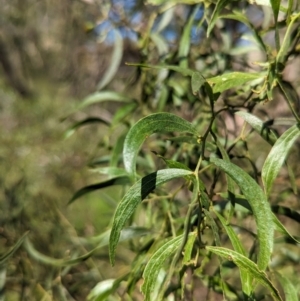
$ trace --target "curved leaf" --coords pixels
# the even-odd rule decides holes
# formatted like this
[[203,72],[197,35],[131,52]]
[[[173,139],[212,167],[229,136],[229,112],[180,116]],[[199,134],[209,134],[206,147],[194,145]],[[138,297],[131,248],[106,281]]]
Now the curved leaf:
[[84,195],[91,192],[114,185],[119,185],[130,184],[131,182],[130,178],[127,176],[123,176],[119,177],[113,178],[103,182],[87,186],[84,187],[77,191],[73,196],[68,203],[69,204],[73,203],[75,200]]
[[123,54],[123,40],[122,36],[118,30],[114,29],[114,43],[115,41],[113,52],[111,58],[110,64],[104,75],[100,81],[97,86],[97,89],[100,90],[108,84],[113,78],[118,70],[118,68],[121,62]]
[[66,138],[70,137],[75,131],[77,129],[80,127],[91,124],[98,123],[102,123],[109,126],[111,124],[108,121],[102,118],[96,117],[89,117],[74,124],[71,128],[67,130],[66,135],[65,133]]
[[252,261],[243,255],[235,251],[221,247],[207,246],[206,245],[206,249],[226,259],[234,262],[238,267],[246,272],[252,278],[253,278],[271,291],[271,293],[274,299],[279,301],[283,301],[278,291],[273,284],[268,278],[265,272],[260,269],[258,265],[257,265]]
[[78,109],[81,109],[90,105],[91,105],[102,102],[107,101],[128,102],[130,102],[133,100],[129,98],[120,93],[119,93],[112,91],[100,91],[102,92],[97,92],[90,95],[83,99],[83,100],[78,107]]
[[131,174],[135,175],[136,168],[135,166],[137,154],[141,146],[147,137],[154,133],[163,133],[176,131],[179,132],[187,132],[197,136],[197,131],[193,125],[187,121],[173,114],[167,113],[155,113],[157,114],[152,114],[140,120],[131,128],[126,137],[124,145],[123,154],[124,165],[127,172]]
[[116,248],[118,243],[121,231],[127,221],[133,213],[140,202],[152,191],[159,185],[176,178],[194,174],[190,171],[181,169],[164,169],[150,174],[146,176],[138,181],[130,188],[121,201],[118,206],[114,215],[112,228],[110,236],[109,252],[111,264],[114,265],[114,261]]
[[262,171],[262,179],[266,194],[268,196],[272,187],[274,181],[277,176],[280,169],[290,149],[293,145],[295,141],[300,135],[300,130],[299,125],[295,125],[290,128],[281,135],[278,139],[272,148],[263,166]]
[[171,257],[182,243],[183,235],[181,235],[172,239],[159,248],[153,255],[148,262],[143,273],[144,282],[141,288],[142,293],[145,295],[145,301],[151,301],[151,294],[155,289],[159,272],[167,259]]
[[281,284],[285,294],[285,300],[288,301],[298,301],[299,299],[298,300],[297,290],[294,284],[286,277],[282,274],[278,273],[276,273],[277,278],[279,279],[280,283]]
[[235,113],[235,114],[241,117],[248,123],[252,126],[254,130],[260,134],[262,138],[263,138],[269,143],[272,145],[274,144],[277,139],[277,137],[274,132],[265,126],[264,122],[257,117],[247,112],[241,111],[239,111]]
[[[35,249],[33,245],[27,237],[24,242],[24,246],[29,255],[33,258],[44,264],[58,267],[75,265],[86,260],[92,256],[97,251],[101,248],[109,244],[109,237],[111,230],[109,230],[96,237],[88,239],[87,238],[88,242],[95,243],[98,245],[90,251],[81,256],[70,259],[60,259],[51,257],[43,254]],[[143,236],[149,233],[151,233],[149,229],[137,227],[129,227],[122,230],[120,236],[120,241],[125,241],[134,238]],[[79,240],[82,241],[82,239]]]
[[260,249],[258,256],[258,266],[260,270],[265,270],[270,260],[273,248],[273,236],[274,232],[272,218],[272,212],[266,197],[259,185],[245,172],[237,166],[229,162],[219,159],[215,158],[211,158],[210,162],[214,164],[228,174],[237,184],[240,188],[245,197],[249,203],[252,209],[253,213],[257,226],[258,239],[259,243]]
[[217,20],[222,10],[226,5],[232,1],[233,0],[219,0],[216,5],[214,10],[210,21],[207,30],[207,37],[208,37],[211,31],[214,27]]

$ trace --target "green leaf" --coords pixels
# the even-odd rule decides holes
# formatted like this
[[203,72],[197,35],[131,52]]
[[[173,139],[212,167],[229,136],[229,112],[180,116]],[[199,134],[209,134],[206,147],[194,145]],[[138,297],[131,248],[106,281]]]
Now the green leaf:
[[214,94],[215,93],[220,92],[222,92],[231,88],[243,85],[248,82],[251,81],[261,78],[263,79],[263,75],[259,73],[255,73],[235,72],[230,72],[232,73],[228,73],[218,76],[207,79],[207,82],[212,85]]
[[123,53],[123,38],[119,31],[120,30],[115,29],[113,30],[114,34],[114,46],[112,54],[110,63],[108,68],[100,81],[97,86],[97,90],[100,90],[108,84],[115,76],[117,72],[122,59]]
[[141,146],[147,137],[154,133],[179,132],[187,132],[197,136],[197,131],[193,125],[187,121],[173,114],[167,113],[155,113],[157,114],[152,114],[140,120],[131,128],[126,137],[124,145],[123,154],[124,165],[127,172],[135,176],[136,170],[136,160],[138,152]]
[[67,131],[65,135],[66,138],[70,137],[75,131],[77,129],[83,126],[98,123],[102,123],[106,125],[110,125],[110,124],[107,120],[97,117],[90,117],[76,123],[69,129]]
[[146,176],[138,181],[130,188],[121,201],[118,206],[114,215],[112,229],[110,237],[109,252],[111,264],[114,265],[116,248],[120,237],[120,233],[126,222],[131,216],[140,202],[151,192],[158,186],[173,179],[186,176],[194,174],[192,172],[187,170],[179,169],[164,169],[150,174]]
[[300,135],[300,130],[299,125],[295,125],[290,128],[281,135],[276,142],[272,148],[263,166],[262,171],[262,179],[265,190],[267,196],[269,196],[274,181],[277,176],[280,169],[290,149],[293,145],[295,141]]
[[12,248],[0,257],[0,266],[4,264],[20,247],[24,241],[26,237],[29,232],[30,231],[26,231],[22,236],[15,244]]
[[253,25],[254,24],[250,23],[248,18],[242,12],[238,11],[232,11],[235,13],[231,14],[221,15],[220,18],[223,18],[236,20],[243,23],[244,24],[251,30],[255,39],[257,43],[266,54],[267,52],[267,48],[260,34]]
[[[294,29],[294,24],[299,17],[300,19],[300,12],[291,16],[291,20],[285,33],[285,35],[281,46],[276,58],[276,62],[280,64],[284,64],[286,60],[286,56],[291,45],[292,30]],[[280,2],[279,0],[275,0],[275,2],[279,1]]]
[[211,31],[214,27],[217,20],[222,10],[228,3],[232,2],[232,0],[219,0],[216,5],[214,10],[210,21],[207,30],[207,37],[208,37]]
[[178,58],[180,61],[180,67],[188,68],[188,55],[190,51],[191,37],[191,32],[194,20],[199,8],[199,5],[194,8],[193,12],[189,18],[188,22],[187,23],[184,27],[179,44],[178,54]]
[[250,277],[254,279],[270,290],[274,300],[283,301],[278,291],[273,284],[268,278],[265,272],[260,269],[258,265],[257,265],[252,261],[243,255],[235,251],[221,247],[207,246],[206,245],[206,249],[230,261],[232,261],[241,269],[248,273]]
[[[153,234],[150,229],[142,227],[126,227],[128,228],[124,228],[121,232],[119,241],[124,241],[149,234]],[[109,245],[109,238],[111,233],[110,229],[99,235],[86,238],[81,237],[79,239],[81,243],[86,244],[97,245],[98,249],[99,248]]]
[[121,185],[130,184],[131,182],[130,177],[126,176],[123,176],[119,177],[113,178],[103,182],[87,186],[84,187],[77,191],[73,196],[68,203],[69,204],[73,203],[75,200],[88,193],[104,188],[115,185]]
[[127,63],[127,65],[132,66],[136,66],[145,68],[158,69],[158,70],[165,69],[174,71],[179,73],[183,75],[184,76],[192,76],[195,71],[191,69],[187,68],[184,68],[173,65],[153,65],[147,64],[131,63]]
[[172,239],[166,243],[155,252],[148,262],[143,273],[144,282],[141,288],[142,293],[145,295],[145,301],[152,301],[151,294],[155,289],[159,272],[165,263],[176,251],[182,243],[183,235],[181,235]]
[[283,273],[279,274],[281,273],[276,272],[276,277],[278,278],[283,289],[285,294],[285,301],[296,301],[300,300],[298,299],[297,290],[295,286],[288,278],[283,275]]
[[268,1],[272,4],[271,5],[274,15],[275,24],[277,24],[278,17],[280,6],[281,0],[270,0]]
[[112,152],[111,152],[109,164],[111,166],[117,166],[120,160],[121,162],[122,158],[122,154],[124,143],[126,137],[126,133],[122,133],[118,138],[115,144],[114,145]]
[[115,92],[111,91],[100,91],[102,92],[97,92],[90,95],[83,99],[83,100],[78,107],[78,109],[81,109],[93,104],[100,103],[106,101],[128,102],[132,102],[132,99],[129,98],[120,93]]
[[95,168],[91,171],[96,172],[105,175],[109,176],[111,178],[116,178],[126,176],[128,176],[128,174],[123,168],[113,167],[115,166],[111,166],[109,167],[101,167]]
[[[226,220],[216,211],[214,211],[217,216],[221,222],[226,231],[227,234],[230,240],[235,251],[239,253],[244,256],[247,256],[243,246],[242,245],[237,235],[231,226],[227,224]],[[240,272],[241,280],[243,291],[246,295],[250,296],[250,295],[252,291],[252,280],[251,275],[247,273],[247,272],[241,269]]]
[[195,242],[197,237],[197,233],[195,232],[190,234],[185,246],[184,253],[183,261],[182,263],[186,265],[192,264],[191,263],[192,254]]
[[275,226],[277,231],[283,234],[293,241],[294,242],[300,244],[300,241],[299,241],[289,233],[289,232],[285,227],[280,221],[274,213],[272,213],[273,218],[273,222]]
[[263,138],[269,143],[272,145],[274,144],[277,139],[277,137],[275,133],[270,129],[266,127],[263,121],[262,121],[257,117],[247,112],[241,111],[237,112],[235,114],[241,117],[252,126],[254,130],[260,134],[262,138]]
[[153,152],[155,155],[163,160],[164,160],[164,161],[169,168],[176,168],[183,169],[191,171],[191,169],[189,168],[184,164],[180,162],[173,160],[171,160],[167,159],[160,155],[155,152]]
[[192,92],[195,96],[199,91],[202,86],[203,86],[206,81],[206,79],[202,76],[200,72],[193,72],[191,79]]
[[[109,245],[109,237],[112,230],[108,230],[97,237],[88,239],[87,240],[92,243],[97,243],[97,246],[90,251],[81,256],[70,259],[63,259],[53,258],[49,256],[43,254],[36,250],[28,238],[26,238],[24,242],[24,246],[29,255],[36,260],[44,264],[57,267],[70,266],[75,265],[84,261],[94,255],[96,251],[105,246]],[[120,237],[120,241],[124,241],[138,237],[143,236],[152,232],[149,229],[137,227],[129,227],[121,231]]]
[[258,256],[258,266],[260,270],[265,270],[269,263],[273,248],[273,236],[274,234],[272,218],[272,213],[268,202],[266,197],[264,193],[260,187],[254,180],[250,175],[237,166],[233,164],[220,159],[215,158],[211,158],[210,161],[212,163],[228,174],[237,184],[240,188],[243,194],[251,206],[256,223],[257,227],[258,238],[260,249]]
[[111,123],[113,124],[111,125],[116,125],[123,119],[131,115],[129,114],[134,111],[138,106],[138,104],[134,102],[135,103],[131,103],[124,105],[114,113],[114,116]]

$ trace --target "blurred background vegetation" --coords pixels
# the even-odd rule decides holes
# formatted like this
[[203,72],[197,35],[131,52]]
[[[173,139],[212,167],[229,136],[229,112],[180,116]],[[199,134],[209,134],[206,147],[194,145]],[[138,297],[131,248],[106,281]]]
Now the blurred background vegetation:
[[[160,95],[158,78],[166,79],[166,75],[153,72],[146,73],[137,68],[126,66],[125,62],[167,63],[203,70],[204,74],[217,75],[222,71],[231,69],[246,71],[254,67],[249,62],[259,58],[260,53],[249,46],[245,52],[241,38],[248,30],[238,22],[233,21],[219,22],[210,39],[205,39],[206,32],[201,28],[203,9],[181,4],[172,9],[172,14],[162,14],[167,7],[159,9],[140,0],[120,1],[91,0],[73,1],[0,0],[1,14],[0,25],[0,122],[1,128],[0,153],[1,213],[0,236],[0,254],[4,253],[29,229],[28,237],[36,250],[48,257],[42,258],[21,248],[0,272],[7,277],[0,285],[5,287],[0,300],[22,300],[85,300],[91,289],[100,281],[115,276],[117,270],[110,268],[107,249],[97,251],[94,256],[73,266],[61,266],[50,258],[70,259],[89,252],[79,237],[91,237],[104,232],[109,224],[117,203],[123,193],[121,188],[107,188],[88,194],[68,207],[68,202],[80,188],[100,181],[102,176],[96,173],[91,173],[88,167],[95,158],[103,158],[108,155],[115,142],[110,135],[123,133],[135,121],[149,112],[162,110],[177,113],[188,120],[193,120],[200,113],[193,111],[195,99],[188,87],[189,82],[181,77],[168,76],[168,89],[163,91],[167,96]],[[105,121],[110,122],[121,106],[113,102],[105,102],[70,115],[83,99],[103,87],[114,92],[121,92],[137,100],[139,110],[130,112],[132,118],[114,131],[109,131]],[[263,19],[262,9],[242,1],[237,6],[244,7],[255,27],[267,28],[269,20]],[[288,110],[278,100],[257,110],[258,115],[274,118],[278,109],[283,117]],[[103,122],[81,128],[73,134],[67,131],[72,125],[90,116],[97,116]],[[125,248],[116,274],[121,275],[126,272],[134,254]],[[299,68],[294,67],[286,71],[286,79],[294,84],[299,95]],[[277,186],[278,190],[289,195],[289,204],[297,209],[297,200],[288,185],[283,187]],[[188,36],[184,31],[189,21],[195,23],[188,33],[191,37],[187,47],[182,37]],[[229,106],[242,106],[246,99],[241,99],[241,105],[228,92]],[[113,72],[113,79],[106,73],[113,64],[113,58],[118,62]],[[261,160],[263,149],[260,153],[249,150],[253,155],[253,161]],[[154,167],[157,160],[153,157],[146,173]],[[283,173],[280,184],[285,185],[288,176]],[[299,170],[296,170],[296,183],[299,188]],[[272,47],[273,39],[266,34],[266,38]],[[299,56],[294,59],[294,66],[299,66]],[[293,160],[299,160],[299,155],[295,150]],[[154,34],[149,39],[151,28]],[[266,7],[264,14],[269,17]],[[294,47],[299,53],[299,45]],[[168,152],[176,152],[176,147]],[[117,39],[120,34],[123,42]]]

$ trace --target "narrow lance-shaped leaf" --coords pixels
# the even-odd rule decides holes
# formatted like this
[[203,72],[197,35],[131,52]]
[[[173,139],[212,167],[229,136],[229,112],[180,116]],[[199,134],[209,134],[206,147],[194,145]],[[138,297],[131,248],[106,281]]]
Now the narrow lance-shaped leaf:
[[156,285],[159,272],[163,266],[167,259],[171,257],[182,243],[183,235],[181,235],[172,239],[166,243],[155,252],[148,262],[143,273],[144,282],[141,288],[142,292],[145,296],[145,301],[151,301],[151,294],[154,290]]
[[226,162],[223,160],[215,158],[211,158],[210,162],[214,164],[228,174],[237,184],[240,188],[243,194],[249,203],[252,209],[256,223],[257,227],[258,238],[260,249],[258,256],[258,266],[260,270],[265,270],[270,260],[273,248],[273,234],[274,234],[272,218],[272,213],[268,202],[264,193],[258,184],[254,180],[254,179],[239,167],[229,162]]
[[116,29],[114,29],[114,48],[112,53],[111,60],[109,66],[104,75],[100,81],[97,86],[97,89],[100,90],[108,84],[114,77],[116,73],[117,72],[122,59],[123,53],[123,38],[119,31]]
[[29,232],[30,231],[28,231],[23,234],[23,235],[16,243],[12,248],[0,257],[0,265],[2,265],[17,251],[20,247],[24,241],[26,237]]
[[[246,253],[237,235],[231,226],[227,224],[226,220],[216,211],[215,212],[215,213],[221,222],[230,240],[235,251],[241,254],[241,255],[246,256]],[[251,275],[244,270],[241,269],[240,272],[241,280],[243,291],[246,295],[250,296],[252,289],[252,279]]]
[[[24,246],[29,255],[36,260],[46,265],[54,266],[58,267],[75,265],[81,262],[85,261],[92,256],[101,248],[109,244],[109,237],[111,230],[108,230],[97,237],[92,238],[87,242],[98,244],[90,251],[81,256],[70,259],[60,259],[51,257],[43,254],[36,250],[33,245],[27,237],[24,242]],[[120,241],[124,241],[138,237],[140,237],[151,233],[149,229],[144,228],[132,227],[128,227],[130,228],[123,229],[120,235]],[[81,239],[79,240],[85,242],[85,241]]]
[[119,93],[112,91],[103,91],[99,92],[96,92],[90,95],[83,99],[83,100],[78,107],[78,109],[81,109],[90,105],[97,104],[95,103],[100,103],[106,101],[128,102],[132,102],[132,99],[129,98],[120,93]]
[[124,165],[127,172],[135,176],[136,166],[136,162],[137,154],[141,146],[147,137],[154,133],[163,133],[176,131],[179,132],[187,132],[197,136],[197,131],[193,125],[187,121],[173,114],[167,113],[155,113],[157,114],[152,114],[140,120],[131,128],[126,137],[124,145],[123,154]]
[[288,278],[281,274],[277,273],[276,274],[277,278],[279,279],[280,283],[281,284],[285,294],[285,300],[288,301],[299,301],[297,294],[297,290],[295,286]]
[[77,129],[83,126],[89,125],[97,123],[102,123],[109,126],[110,124],[108,121],[102,118],[96,117],[90,117],[76,123],[69,129],[67,131],[65,135],[66,138],[70,137],[75,131]]
[[214,27],[217,20],[222,10],[227,4],[228,3],[232,1],[233,0],[219,0],[216,5],[214,10],[210,21],[207,30],[207,37],[208,37],[211,31]]
[[274,181],[277,176],[280,169],[290,149],[293,145],[295,141],[300,135],[300,130],[299,125],[295,125],[290,128],[281,135],[278,139],[272,148],[263,166],[262,171],[262,179],[264,186],[267,197],[268,196],[272,187]]
[[130,184],[131,182],[131,180],[129,176],[118,176],[105,181],[95,184],[86,186],[78,190],[73,196],[68,203],[69,204],[73,203],[75,200],[88,193],[104,188],[115,185],[121,185]]
[[274,300],[283,301],[278,291],[271,281],[268,278],[265,272],[260,269],[258,265],[257,265],[252,261],[243,255],[235,251],[221,247],[207,246],[206,249],[226,259],[234,262],[239,268],[243,270],[250,275],[251,278],[253,278],[264,286],[268,288],[273,296]]
[[241,117],[248,123],[252,126],[254,130],[260,134],[262,138],[263,138],[269,143],[272,145],[274,144],[277,139],[277,138],[274,132],[265,126],[264,122],[257,117],[247,112],[241,111],[239,111],[235,113],[235,114]]
[[196,6],[187,23],[184,27],[182,35],[180,40],[178,53],[178,57],[180,61],[180,67],[182,67],[186,68],[188,65],[188,61],[187,57],[190,50],[191,38],[191,32],[194,20],[200,6]]
[[121,201],[118,206],[114,215],[112,228],[110,236],[109,252],[111,264],[114,265],[116,247],[118,243],[121,231],[124,226],[126,222],[131,216],[140,202],[151,192],[159,185],[169,181],[176,178],[192,175],[194,172],[182,169],[164,169],[150,174],[146,176],[138,181],[130,188]]

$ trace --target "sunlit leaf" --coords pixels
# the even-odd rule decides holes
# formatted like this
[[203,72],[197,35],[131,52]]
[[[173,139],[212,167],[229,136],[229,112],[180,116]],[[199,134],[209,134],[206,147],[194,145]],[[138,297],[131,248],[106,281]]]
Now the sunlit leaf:
[[114,215],[112,229],[110,239],[109,251],[111,263],[113,266],[115,259],[115,254],[121,231],[127,221],[133,213],[140,202],[151,192],[158,186],[173,179],[190,175],[192,175],[191,171],[180,169],[165,169],[150,174],[146,176],[138,181],[130,188],[121,201],[118,206]]
[[28,231],[23,234],[23,235],[15,244],[11,249],[2,255],[1,254],[0,261],[0,265],[2,265],[18,250],[24,241],[29,232],[30,231]]
[[113,30],[114,36],[114,46],[110,61],[108,68],[100,81],[97,86],[97,89],[100,90],[104,87],[113,79],[117,72],[122,59],[123,53],[123,38],[119,31],[120,30],[115,29]]
[[[153,234],[153,231],[150,229],[142,227],[127,227],[122,230],[120,235],[119,242],[124,241],[149,234]],[[97,236],[89,237],[85,238],[81,237],[79,238],[80,242],[86,244],[97,245],[98,248],[106,246],[109,244],[109,238],[112,230],[108,230],[103,233]]]
[[250,4],[254,4],[267,6],[271,6],[270,0],[248,0]]
[[262,74],[258,73],[254,73],[234,72],[230,72],[232,73],[227,73],[222,75],[210,78],[207,79],[207,82],[212,85],[214,94],[215,93],[220,92],[222,92],[231,88],[240,86],[251,81],[256,80],[260,78],[263,78]]
[[95,184],[87,186],[84,187],[78,190],[73,196],[68,203],[69,204],[73,203],[75,200],[86,194],[97,190],[115,185],[121,185],[130,184],[131,182],[130,177],[128,176],[120,176],[122,177],[118,177],[107,180],[100,183]]
[[124,145],[123,154],[124,165],[127,172],[134,175],[136,168],[136,158],[139,150],[141,146],[147,137],[154,133],[179,132],[187,132],[194,135],[197,135],[197,131],[193,125],[187,121],[173,114],[167,113],[155,113],[157,114],[152,114],[145,117],[140,120],[131,128],[126,137]]
[[[276,58],[277,62],[277,63],[284,64],[286,60],[286,56],[289,50],[291,45],[291,41],[292,31],[294,29],[294,25],[296,21],[296,20],[300,18],[300,12],[296,13],[298,14],[291,15],[291,20],[286,31],[285,30],[285,35],[283,40],[279,51]],[[278,0],[272,0],[275,2],[281,2]]]
[[169,45],[165,38],[160,34],[155,32],[152,32],[150,36],[156,47],[160,56],[162,56],[169,52]]
[[196,233],[191,233],[188,238],[187,242],[186,242],[184,251],[183,264],[187,265],[191,264],[192,256],[192,254],[194,247],[195,242],[197,237]]
[[264,286],[269,289],[274,299],[274,300],[283,301],[278,291],[272,282],[268,278],[266,273],[260,269],[258,265],[257,265],[252,261],[243,255],[235,251],[221,247],[207,246],[206,245],[206,249],[230,261],[233,261],[239,268],[243,270],[250,275],[250,277],[260,283]]
[[113,167],[114,166],[111,166],[107,167],[101,167],[95,168],[91,171],[101,174],[106,175],[112,178],[122,177],[123,176],[127,176],[128,174],[123,168]]
[[278,139],[272,148],[265,161],[262,170],[262,179],[266,194],[269,195],[274,181],[277,176],[280,169],[289,151],[298,137],[300,136],[300,129],[298,125],[294,125],[294,126],[290,128],[281,135]]
[[93,104],[100,103],[106,101],[126,102],[132,102],[132,99],[128,97],[123,95],[123,94],[112,91],[102,91],[100,92],[96,92],[90,95],[83,99],[83,100],[78,107],[78,109],[81,109]]
[[220,159],[215,158],[211,158],[210,162],[214,164],[228,174],[236,183],[240,188],[243,194],[251,206],[256,223],[257,227],[258,238],[260,249],[258,255],[258,266],[260,270],[265,270],[269,263],[273,248],[273,241],[274,229],[272,219],[272,214],[270,206],[264,193],[258,184],[254,180],[250,175],[234,164],[225,161]]
[[241,117],[248,123],[252,126],[254,130],[260,134],[262,138],[263,138],[269,143],[272,145],[274,144],[277,139],[277,137],[275,133],[272,130],[265,126],[265,123],[255,116],[254,115],[244,111],[239,111],[235,113],[235,114]]
[[176,251],[182,242],[183,234],[177,237],[172,239],[166,243],[155,252],[148,262],[143,273],[144,282],[141,288],[142,293],[145,295],[145,301],[152,301],[151,295],[154,290],[156,286],[158,274],[165,263]]
[[[280,6],[281,0],[269,0],[268,2],[270,3],[273,11],[275,22],[276,24],[277,22]],[[263,2],[267,2],[266,0]],[[265,3],[264,5],[266,5]]]
[[116,279],[107,279],[97,283],[95,287],[92,288],[87,297],[87,300],[92,301],[98,300],[97,301],[107,300],[107,298],[114,290],[114,286]]

